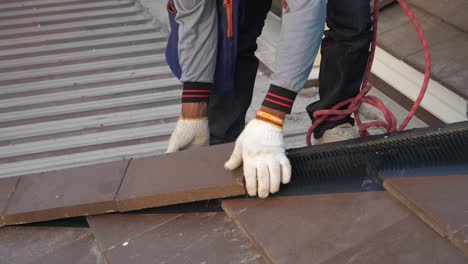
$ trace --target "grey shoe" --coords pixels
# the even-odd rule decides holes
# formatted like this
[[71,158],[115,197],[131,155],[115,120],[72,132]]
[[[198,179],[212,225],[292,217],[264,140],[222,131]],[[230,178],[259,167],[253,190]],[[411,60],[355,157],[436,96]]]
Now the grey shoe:
[[358,138],[359,136],[357,129],[353,126],[347,123],[325,131],[322,137],[315,139],[315,145],[334,142],[351,139]]

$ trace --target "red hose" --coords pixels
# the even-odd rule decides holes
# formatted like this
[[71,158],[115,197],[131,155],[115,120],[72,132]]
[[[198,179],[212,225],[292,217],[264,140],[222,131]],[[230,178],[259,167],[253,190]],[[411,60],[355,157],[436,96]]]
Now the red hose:
[[[425,62],[425,69],[424,80],[419,94],[407,116],[398,128],[395,116],[379,99],[373,96],[367,96],[367,94],[372,87],[368,82],[374,58],[376,46],[379,11],[379,0],[374,0],[374,10],[373,37],[370,54],[367,67],[364,75],[360,93],[355,97],[339,103],[328,110],[319,110],[314,113],[314,117],[317,119],[308,130],[306,141],[309,147],[311,144],[311,139],[314,129],[325,121],[334,121],[342,119],[353,113],[358,127],[360,136],[366,136],[370,135],[368,129],[372,127],[382,127],[388,132],[394,132],[404,130],[414,115],[420,104],[427,90],[431,72],[431,60],[427,42],[421,27],[414,15],[404,0],[397,0],[401,7],[407,14],[414,26],[419,37],[424,50]],[[380,110],[384,114],[385,121],[376,121],[363,123],[360,117],[359,108],[364,103],[371,105]],[[341,110],[337,110],[348,104],[347,109]]]

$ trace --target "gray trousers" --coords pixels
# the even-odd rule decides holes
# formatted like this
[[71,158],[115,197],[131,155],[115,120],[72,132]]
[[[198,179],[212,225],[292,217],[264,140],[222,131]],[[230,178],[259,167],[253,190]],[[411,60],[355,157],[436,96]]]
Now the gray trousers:
[[283,15],[283,23],[280,36],[280,40],[277,47],[275,66],[275,71],[269,79],[271,84],[297,92],[301,91],[305,84],[312,69],[313,63],[318,52],[324,31],[326,14],[326,0],[287,0],[288,6]]

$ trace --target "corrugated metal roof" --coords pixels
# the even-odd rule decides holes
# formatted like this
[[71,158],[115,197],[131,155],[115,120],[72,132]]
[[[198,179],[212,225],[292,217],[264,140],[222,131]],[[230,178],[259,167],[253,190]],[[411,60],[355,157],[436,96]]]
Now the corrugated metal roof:
[[151,155],[163,152],[179,114],[180,83],[172,75],[164,60],[165,36],[151,17],[136,0],[23,0],[23,1],[0,1],[0,177],[5,177],[97,163],[124,158]]

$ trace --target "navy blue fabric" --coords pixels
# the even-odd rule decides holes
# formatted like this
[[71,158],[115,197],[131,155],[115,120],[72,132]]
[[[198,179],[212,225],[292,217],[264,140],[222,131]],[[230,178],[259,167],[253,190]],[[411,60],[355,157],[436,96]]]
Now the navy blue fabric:
[[[171,31],[168,40],[166,48],[166,61],[171,70],[178,79],[181,79],[182,72],[179,61],[178,50],[178,25],[175,20],[176,13],[167,8],[168,15],[170,26]],[[168,7],[170,2],[173,0],[168,0]]]
[[222,95],[227,92],[231,92],[235,90],[235,75],[237,52],[238,22],[239,10],[239,4],[240,0],[231,0],[233,5],[233,37],[227,37],[227,15],[223,0],[218,0],[218,47],[216,68],[212,93],[216,95]]
[[[212,90],[212,94],[221,95],[235,90],[235,76],[237,51],[239,4],[241,0],[231,0],[233,4],[233,37],[227,37],[227,15],[223,0],[217,0],[218,24],[218,45],[217,60],[213,86]],[[166,61],[172,71],[177,78],[181,79],[182,72],[179,61],[178,52],[178,26],[174,19],[176,14],[168,10],[169,19],[171,30],[166,49]]]
[[226,92],[222,95],[214,94],[210,95],[208,107],[208,118],[210,134],[210,144],[212,145],[225,143],[235,141],[242,131],[245,125],[246,115],[252,100],[257,71],[259,66],[259,61],[255,54],[257,47],[257,38],[261,35],[265,20],[272,4],[272,0],[240,0],[238,20],[237,48],[236,53],[237,53],[235,73],[235,85],[236,89],[232,92]]

